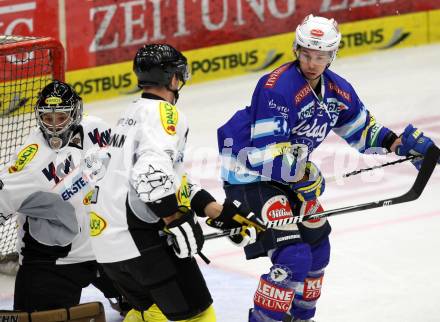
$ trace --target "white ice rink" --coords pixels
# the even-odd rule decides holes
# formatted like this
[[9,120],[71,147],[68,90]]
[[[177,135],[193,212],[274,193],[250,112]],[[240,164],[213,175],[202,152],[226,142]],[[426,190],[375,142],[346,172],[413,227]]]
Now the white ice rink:
[[[414,202],[334,217],[330,219],[333,227],[331,263],[327,269],[315,319],[319,322],[440,322],[440,170],[437,168],[422,196]],[[379,52],[365,56],[337,60],[331,68],[350,81],[367,107],[379,122],[399,133],[411,122],[440,144],[440,85],[438,81],[440,74],[440,44],[420,47]],[[224,197],[218,175],[216,129],[238,109],[248,104],[254,87],[261,74],[250,75],[185,87],[178,105],[186,114],[190,122],[190,132],[186,159],[191,177],[199,178],[204,187],[220,199]],[[223,239],[205,242],[204,253],[213,261],[209,266],[200,262],[213,296],[219,322],[245,322],[259,276],[270,267],[267,259],[245,261],[242,251]],[[416,170],[411,164],[407,163],[386,168],[371,175],[361,175],[329,184],[321,201],[326,209],[393,197],[405,193],[414,181]],[[341,140],[332,134],[311,157],[318,164],[326,176],[341,174],[376,163],[391,160],[385,157],[375,158],[360,155]],[[89,113],[114,123],[119,113],[135,96],[124,97],[85,106]],[[0,308],[9,310],[12,306],[13,280],[7,277],[0,277]],[[83,292],[82,302],[98,300],[105,301],[92,286]],[[115,312],[108,308],[107,321],[122,321]]]

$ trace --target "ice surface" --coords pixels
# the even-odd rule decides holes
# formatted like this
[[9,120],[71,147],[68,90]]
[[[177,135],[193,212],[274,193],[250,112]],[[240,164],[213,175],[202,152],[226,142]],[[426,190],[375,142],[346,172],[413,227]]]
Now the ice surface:
[[[327,269],[316,316],[317,321],[326,322],[354,321],[359,322],[390,322],[439,321],[440,285],[439,273],[440,255],[440,209],[438,201],[440,190],[440,172],[437,168],[421,198],[414,202],[334,217],[331,221],[333,227],[331,263]],[[439,106],[440,44],[420,47],[379,52],[370,55],[336,60],[332,69],[351,82],[366,106],[379,122],[400,133],[408,123],[412,123],[440,144],[440,111]],[[261,74],[250,75],[190,86],[183,89],[179,105],[189,119],[190,131],[186,160],[191,175],[200,180],[203,186],[221,200],[224,196],[219,179],[216,146],[216,128],[228,119],[236,109],[244,107],[249,101],[254,87]],[[213,295],[219,322],[247,322],[247,315],[260,274],[269,269],[268,259],[245,261],[241,250],[229,244],[225,238],[206,242],[204,252],[212,261],[211,265],[200,264]],[[387,168],[372,175],[362,175],[328,184],[322,201],[326,209],[386,198],[406,192],[414,181],[416,170],[408,163]],[[389,158],[374,158],[360,155],[333,134],[314,154],[312,159],[319,164],[326,176],[344,173],[379,162],[387,162]],[[120,112],[135,96],[124,96],[117,99],[86,105],[86,111],[114,123]],[[13,282],[10,278],[0,276],[0,308],[7,309],[12,307]],[[83,291],[82,301],[105,300],[92,286]],[[116,312],[107,309],[107,321],[121,321]]]

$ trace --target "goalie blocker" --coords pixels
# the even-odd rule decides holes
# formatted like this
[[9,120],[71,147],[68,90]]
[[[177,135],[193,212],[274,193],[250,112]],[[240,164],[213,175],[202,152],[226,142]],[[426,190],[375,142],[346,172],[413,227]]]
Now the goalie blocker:
[[33,313],[14,311],[0,311],[0,321],[17,322],[89,322],[106,322],[105,313],[102,303],[98,302],[92,302],[75,306],[68,309],[59,309],[33,312]]

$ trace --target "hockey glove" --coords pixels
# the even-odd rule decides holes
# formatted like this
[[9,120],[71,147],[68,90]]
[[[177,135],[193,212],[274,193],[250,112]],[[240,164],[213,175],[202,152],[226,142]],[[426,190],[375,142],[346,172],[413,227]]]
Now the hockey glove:
[[216,219],[208,218],[206,222],[208,226],[223,230],[236,229],[235,234],[228,237],[234,244],[240,247],[243,247],[251,243],[255,242],[258,233],[263,231],[267,228],[260,222],[259,222],[254,213],[243,207],[239,201],[235,200],[231,202],[229,199],[226,199],[223,205],[223,209],[219,216]]
[[[434,145],[433,141],[429,138],[423,135],[423,133],[411,124],[409,124],[401,135],[401,144],[396,147],[396,154],[400,156],[408,156],[412,155],[419,156],[424,156],[432,145]],[[419,171],[423,160],[420,158],[416,158],[411,161]],[[437,162],[440,163],[440,160]]]
[[291,189],[295,192],[297,197],[301,202],[310,201],[316,199],[324,192],[325,188],[325,180],[320,171],[315,164],[310,161],[306,161],[306,166],[304,179],[298,182],[291,184]]
[[202,248],[204,243],[204,239],[202,230],[200,225],[197,221],[197,218],[191,210],[186,209],[186,211],[180,218],[173,221],[166,226],[165,231],[172,235],[172,244],[174,251],[179,258],[185,258],[192,257],[199,252]]

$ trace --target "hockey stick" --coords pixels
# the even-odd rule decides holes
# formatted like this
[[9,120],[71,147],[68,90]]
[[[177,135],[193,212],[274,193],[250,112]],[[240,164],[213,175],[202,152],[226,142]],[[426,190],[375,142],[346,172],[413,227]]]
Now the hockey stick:
[[420,156],[416,156],[412,155],[407,157],[390,162],[371,167],[370,168],[366,168],[355,170],[351,172],[340,175],[333,176],[325,179],[326,182],[333,182],[339,180],[337,179],[341,179],[360,174],[366,172],[389,166],[420,158],[422,158]]
[[[424,159],[421,167],[413,185],[405,194],[393,198],[376,201],[350,206],[335,209],[314,214],[298,216],[276,222],[270,223],[265,228],[271,228],[291,224],[295,224],[310,220],[314,220],[343,214],[353,212],[398,204],[415,200],[420,197],[436,166],[440,155],[440,149],[433,145],[428,151]],[[240,232],[237,228],[220,232],[208,234],[204,236],[205,240],[209,240],[226,236],[231,236]]]
[[15,96],[13,100],[10,102],[9,107],[0,114],[0,118],[5,118],[3,117],[8,116],[22,107],[28,102],[29,98],[25,97],[20,99],[20,97]]

